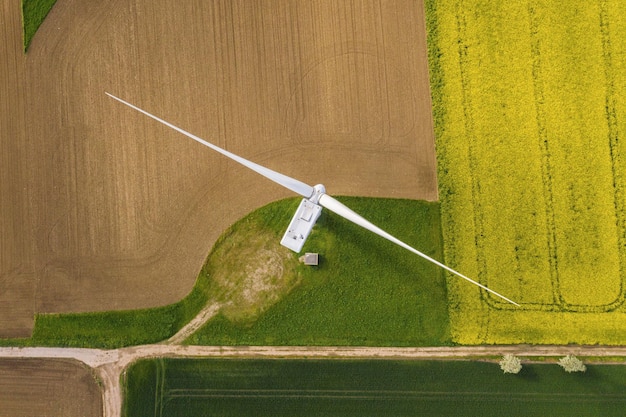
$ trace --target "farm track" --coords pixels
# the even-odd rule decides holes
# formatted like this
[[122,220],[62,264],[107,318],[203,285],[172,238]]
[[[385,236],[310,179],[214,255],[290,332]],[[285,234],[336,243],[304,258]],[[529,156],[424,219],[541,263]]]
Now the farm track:
[[385,359],[458,360],[470,359],[477,360],[489,360],[505,354],[511,354],[531,360],[535,357],[552,357],[570,354],[582,357],[626,357],[626,347],[590,346],[549,346],[533,345],[496,346],[431,347],[411,348],[351,347],[293,347],[259,346],[234,347],[228,346],[186,346],[166,344],[157,344],[110,350],[67,348],[0,348],[0,358],[22,358],[75,359],[93,368],[101,381],[103,393],[103,417],[121,417],[122,396],[120,383],[123,372],[132,363],[140,359],[161,357],[200,358],[263,358],[284,359],[295,358],[360,359]]

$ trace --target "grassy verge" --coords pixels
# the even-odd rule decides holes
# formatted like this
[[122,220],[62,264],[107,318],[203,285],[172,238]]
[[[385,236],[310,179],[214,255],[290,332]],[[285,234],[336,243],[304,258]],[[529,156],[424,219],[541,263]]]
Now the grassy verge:
[[[60,346],[110,348],[158,342],[171,337],[209,301],[224,305],[220,315],[189,341],[200,344],[266,344],[437,345],[449,343],[445,288],[441,271],[417,257],[331,214],[323,213],[305,249],[322,253],[322,264],[316,268],[305,267],[297,261],[298,256],[277,244],[299,201],[295,198],[270,204],[250,214],[235,224],[222,235],[212,250],[191,293],[179,303],[155,309],[77,314],[40,314],[36,318],[33,336],[28,339],[0,339],[0,345],[25,346]],[[441,256],[438,204],[413,201],[348,198],[345,202],[383,227],[436,258]]]
[[626,368],[614,366],[591,365],[585,374],[567,374],[556,364],[526,364],[518,375],[504,375],[497,364],[460,361],[322,360],[201,360],[158,359],[140,361],[130,367],[124,381],[125,392],[124,417],[162,415],[178,417],[204,415],[255,416],[318,416],[322,415],[361,416],[395,416],[418,415],[441,416],[464,415],[499,416],[505,415],[526,416],[548,415],[553,416],[621,416],[626,398]]
[[431,75],[436,129],[445,256],[449,263],[522,304],[523,308],[514,310],[487,294],[460,287],[456,281],[449,281],[451,333],[457,343],[583,343],[622,344],[626,339],[625,278],[626,240],[624,164],[625,144],[617,139],[622,131],[626,101],[616,92],[626,85],[624,47],[613,39],[626,28],[626,19],[618,12],[620,1],[609,0],[564,10],[554,2],[508,3],[462,2],[450,0],[427,2]]
[[205,303],[207,298],[202,289],[202,283],[199,281],[193,291],[185,299],[178,303],[164,307],[138,310],[102,312],[67,314],[38,314],[35,319],[35,324],[32,337],[21,339],[0,339],[0,346],[51,346],[97,348],[110,349],[128,346],[160,342],[170,337],[185,324],[195,316]]
[[24,43],[24,50],[27,50],[37,30],[56,2],[56,0],[22,0],[23,37]]

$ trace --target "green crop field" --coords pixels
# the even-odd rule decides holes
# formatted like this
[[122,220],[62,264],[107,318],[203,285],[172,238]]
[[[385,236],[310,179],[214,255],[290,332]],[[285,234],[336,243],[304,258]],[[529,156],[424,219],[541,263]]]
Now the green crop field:
[[551,1],[505,2],[443,0],[428,2],[429,50],[437,142],[445,258],[452,265],[523,305],[519,310],[477,290],[469,289],[450,279],[448,286],[453,340],[460,343],[592,343],[621,344],[626,342],[626,310],[624,306],[626,262],[626,144],[623,140],[626,116],[626,47],[626,18],[623,13],[623,2],[615,0],[559,2]]
[[500,416],[504,415],[527,416],[622,416],[626,401],[626,368],[619,366],[590,366],[586,374],[566,375],[558,365],[526,365],[518,376],[504,375],[496,364],[473,362],[326,360],[284,360],[155,359],[141,361],[131,366],[124,377],[125,401],[123,415],[127,417],[244,416],[418,416],[450,416],[463,415]]

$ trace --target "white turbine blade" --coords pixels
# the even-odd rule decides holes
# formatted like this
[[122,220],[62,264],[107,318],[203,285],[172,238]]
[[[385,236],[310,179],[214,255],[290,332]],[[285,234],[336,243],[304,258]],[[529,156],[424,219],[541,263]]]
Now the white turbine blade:
[[200,143],[243,165],[252,170],[278,184],[309,199],[314,193],[314,188],[300,181],[257,164],[225,150],[202,139],[150,113],[107,92],[104,92],[110,97],[159,122]]
[[423,258],[448,271],[497,296],[514,305],[519,306],[517,303],[479,283],[456,271],[442,263],[426,255],[391,235],[373,224],[337,200],[326,194],[322,194],[319,200],[320,205],[354,223],[392,242],[418,255]]

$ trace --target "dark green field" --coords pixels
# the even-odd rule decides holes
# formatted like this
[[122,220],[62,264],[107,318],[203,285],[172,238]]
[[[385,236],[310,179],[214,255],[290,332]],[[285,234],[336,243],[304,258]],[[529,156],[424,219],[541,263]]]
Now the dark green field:
[[555,364],[526,365],[518,376],[504,375],[496,364],[477,362],[327,360],[226,360],[156,359],[138,362],[129,369],[126,378],[126,400],[123,413],[127,417],[248,416],[466,416],[623,416],[626,405],[626,368],[619,366],[590,366],[585,374],[567,374]]

